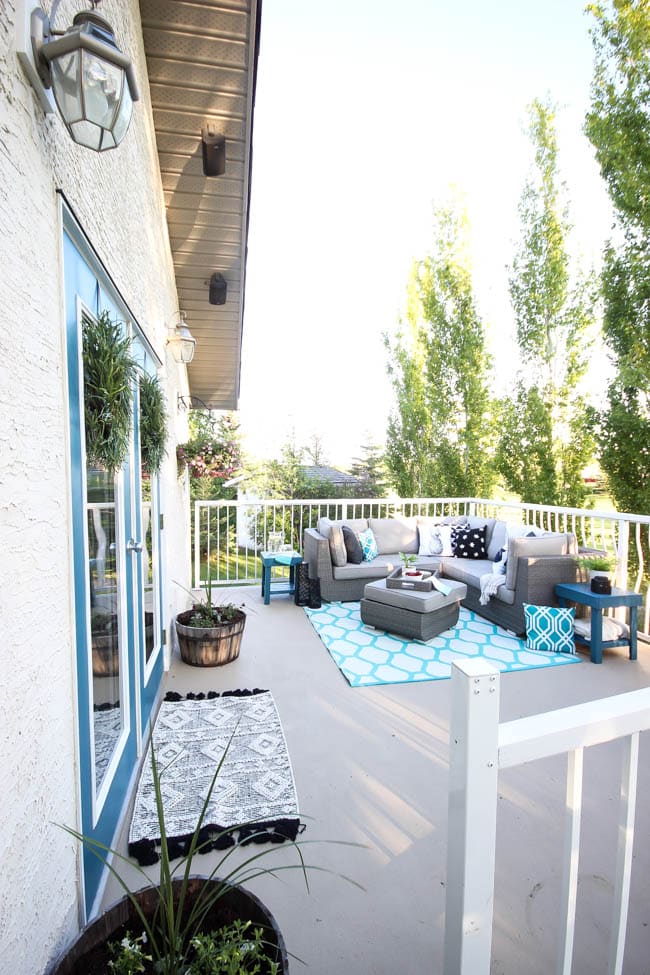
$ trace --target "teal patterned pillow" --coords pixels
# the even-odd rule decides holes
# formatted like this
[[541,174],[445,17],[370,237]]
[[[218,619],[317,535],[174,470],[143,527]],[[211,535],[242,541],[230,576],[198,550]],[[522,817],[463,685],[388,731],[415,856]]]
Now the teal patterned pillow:
[[364,561],[369,561],[378,556],[378,546],[372,529],[368,528],[357,535],[362,549]]
[[559,653],[567,653],[576,654],[573,628],[575,612],[574,608],[558,608],[546,606],[536,606],[523,603],[526,626],[526,647],[532,650]]

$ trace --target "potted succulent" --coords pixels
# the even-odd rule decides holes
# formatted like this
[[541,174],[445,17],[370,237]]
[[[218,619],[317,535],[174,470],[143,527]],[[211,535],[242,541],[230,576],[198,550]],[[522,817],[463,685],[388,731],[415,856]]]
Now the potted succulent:
[[590,587],[592,592],[603,594],[610,594],[612,586],[612,575],[615,568],[615,562],[612,558],[605,554],[595,554],[578,558],[578,563],[581,568],[590,573]]
[[417,556],[413,554],[399,552],[399,557],[402,562],[402,575],[410,579],[415,580],[423,578],[424,573],[416,567],[417,560]]
[[215,604],[212,599],[212,581],[209,575],[206,598],[194,603],[192,608],[177,615],[175,622],[181,657],[184,662],[194,666],[219,666],[230,662],[238,657],[246,619],[246,615],[242,607],[233,603]]
[[[208,877],[193,876],[191,872],[194,858],[204,845],[201,832],[211,796],[228,750],[227,744],[208,789],[188,851],[175,868],[171,868],[160,781],[166,770],[159,771],[153,747],[151,753],[156,808],[160,834],[160,866],[158,884],[153,886],[142,867],[136,868],[148,885],[137,892],[132,892],[115,865],[118,861],[131,862],[116,851],[69,828],[63,827],[104,862],[127,895],[84,930],[55,966],[52,975],[132,975],[139,972],[154,975],[238,975],[253,971],[265,975],[282,975],[288,973],[288,958],[283,938],[271,914],[257,897],[240,886],[239,882],[293,867],[264,868],[258,863],[263,853],[255,852],[238,867],[231,867],[227,861],[238,845],[231,836],[225,837],[231,844]],[[298,849],[298,866],[307,880],[305,863]],[[217,879],[218,872],[224,872],[228,880]]]

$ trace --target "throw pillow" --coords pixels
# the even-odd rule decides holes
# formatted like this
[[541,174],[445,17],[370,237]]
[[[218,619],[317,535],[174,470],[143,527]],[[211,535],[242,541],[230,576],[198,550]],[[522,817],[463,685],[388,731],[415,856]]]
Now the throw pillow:
[[357,536],[353,530],[346,525],[342,526],[343,537],[347,556],[347,562],[353,564],[360,564],[363,560],[363,552]]
[[501,548],[493,562],[493,574],[498,574],[505,575],[507,570],[507,552],[506,548]]
[[358,538],[363,554],[363,561],[370,561],[378,556],[378,549],[375,537],[373,532],[370,528],[359,533]]
[[536,606],[523,603],[526,627],[526,647],[532,650],[559,653],[568,653],[575,654],[574,629],[575,608],[558,608],[546,606]]
[[419,539],[419,548],[418,555],[423,556],[441,555],[443,546],[438,530],[440,526],[434,525],[418,525]]
[[454,556],[458,558],[471,559],[487,559],[486,534],[486,524],[479,528],[472,528],[468,525],[460,525],[452,527],[452,547]]
[[340,567],[346,565],[347,561],[347,553],[343,533],[340,526],[332,525],[330,530],[329,543],[330,550],[333,566]]
[[441,551],[435,553],[445,557],[449,557],[453,556],[452,539],[452,525],[440,525],[436,530],[441,546]]

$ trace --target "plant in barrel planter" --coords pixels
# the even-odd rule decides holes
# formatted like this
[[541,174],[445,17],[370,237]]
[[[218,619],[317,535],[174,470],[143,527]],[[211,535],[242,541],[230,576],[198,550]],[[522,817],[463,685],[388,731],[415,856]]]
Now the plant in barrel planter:
[[184,662],[194,666],[219,666],[230,662],[238,657],[246,620],[246,615],[241,607],[233,603],[217,604],[212,602],[212,582],[209,576],[206,599],[194,604],[192,608],[176,615],[176,629],[181,656]]
[[[191,874],[194,857],[206,844],[202,837],[202,828],[211,797],[228,750],[227,745],[211,782],[187,852],[175,868],[171,868],[163,805],[160,770],[152,747],[151,757],[157,815],[160,832],[160,867],[158,884],[152,886],[143,868],[136,868],[149,886],[133,893],[114,865],[117,861],[130,862],[116,851],[67,827],[66,831],[79,840],[105,864],[127,895],[85,929],[56,965],[51,975],[129,975],[140,972],[149,975],[241,975],[248,972],[262,975],[287,975],[288,960],[283,938],[271,914],[257,897],[240,886],[240,882],[286,869],[300,869],[307,883],[306,866],[296,844],[298,861],[295,865],[260,867],[260,857],[273,853],[274,847],[262,854],[258,850],[237,867],[231,867],[227,860],[238,847],[226,829],[221,836],[231,844],[208,877],[198,877]],[[228,879],[217,878],[222,871]]]

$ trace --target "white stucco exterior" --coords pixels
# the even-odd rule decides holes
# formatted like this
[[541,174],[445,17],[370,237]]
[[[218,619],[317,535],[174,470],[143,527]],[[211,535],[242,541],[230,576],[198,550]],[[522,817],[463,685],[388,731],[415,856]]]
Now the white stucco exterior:
[[[99,155],[73,144],[57,114],[44,115],[16,57],[14,0],[4,0],[0,6],[0,466],[0,612],[2,623],[0,698],[2,702],[0,820],[0,971],[19,975],[44,973],[79,924],[77,845],[55,823],[78,825],[74,616],[72,583],[67,394],[64,350],[61,191],[164,366],[159,374],[168,398],[170,439],[161,477],[165,519],[163,572],[173,564],[175,577],[189,579],[187,499],[176,475],[175,443],[185,438],[185,414],[176,412],[177,392],[187,393],[185,371],[175,363],[165,346],[167,327],[178,308],[160,180],[137,1],[105,0],[101,13],[112,21],[120,45],[133,59],[141,93],[128,134],[119,149]],[[163,615],[165,628],[185,597],[166,577]],[[63,1],[57,12],[57,24],[69,23],[80,5]]]

